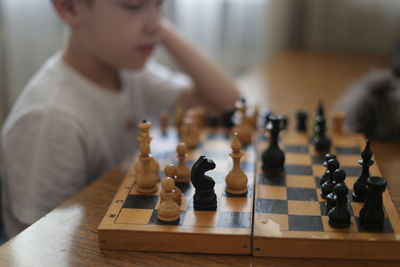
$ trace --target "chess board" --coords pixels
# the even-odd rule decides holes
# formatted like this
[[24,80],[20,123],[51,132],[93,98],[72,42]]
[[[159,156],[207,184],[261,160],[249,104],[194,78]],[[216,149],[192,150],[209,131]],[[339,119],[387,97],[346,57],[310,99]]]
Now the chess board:
[[[349,189],[349,206],[352,217],[350,227],[342,229],[333,228],[328,223],[327,209],[325,205],[325,201],[320,195],[319,177],[323,174],[326,168],[322,164],[324,160],[323,155],[318,155],[309,141],[309,137],[304,134],[283,132],[280,141],[280,146],[285,152],[285,175],[269,175],[261,170],[260,156],[257,161],[254,224],[253,255],[258,256],[316,258],[388,259],[400,259],[400,225],[398,216],[387,190],[383,194],[384,211],[386,215],[382,231],[376,232],[369,231],[361,226],[359,222],[359,212],[364,203],[352,202],[353,185],[361,173],[361,167],[358,163],[361,152],[365,145],[365,139],[360,135],[331,135],[333,143],[331,153],[336,154],[341,166],[345,171],[347,175],[345,182]],[[267,146],[267,139],[261,136],[257,144],[258,156]],[[376,162],[370,169],[370,175],[381,176]]]
[[[170,224],[157,221],[157,208],[159,204],[159,191],[153,194],[141,195],[133,187],[135,173],[132,169],[126,176],[99,227],[100,248],[107,249],[223,254],[251,254],[255,256],[319,258],[400,259],[400,230],[400,222],[387,190],[382,196],[386,215],[384,229],[379,232],[370,232],[359,225],[358,215],[363,203],[351,202],[352,185],[361,173],[361,166],[357,163],[365,143],[364,137],[356,134],[348,135],[331,135],[333,143],[332,152],[336,154],[341,166],[347,173],[346,183],[349,189],[350,210],[352,214],[352,223],[349,228],[339,229],[330,227],[328,223],[327,210],[320,195],[319,178],[324,172],[323,157],[315,152],[307,135],[285,131],[281,133],[280,144],[286,154],[285,175],[272,177],[261,171],[260,153],[266,148],[268,141],[261,133],[256,136],[254,144],[245,149],[246,154],[241,164],[248,177],[248,195],[239,197],[228,196],[225,192],[225,177],[232,165],[232,161],[228,154],[230,150],[230,142],[221,130],[215,133],[205,132],[202,141],[197,148],[189,153],[187,165],[191,166],[198,157],[203,154],[215,161],[217,169],[207,172],[216,182],[215,190],[218,198],[218,211],[193,211],[194,188],[190,185],[184,186],[178,185],[184,194],[181,207],[181,217],[178,223]],[[162,170],[167,163],[176,163],[176,146],[179,138],[171,130],[166,138],[156,131],[152,131],[153,140],[151,144],[153,154],[160,163]],[[371,175],[380,175],[377,162],[370,169]]]
[[[133,185],[135,173],[133,169],[129,171],[99,227],[100,248],[113,249],[151,251],[190,252],[228,254],[251,254],[253,206],[255,151],[254,145],[247,147],[241,165],[248,177],[248,193],[239,197],[230,195],[225,192],[225,177],[232,167],[232,161],[228,154],[231,150],[230,141],[222,131],[210,132],[206,131],[199,146],[188,153],[187,164],[190,168],[200,155],[204,155],[216,162],[216,168],[206,173],[216,181],[215,190],[217,195],[218,207],[216,211],[194,211],[193,206],[194,187],[190,184],[177,184],[183,193],[180,218],[179,222],[167,223],[157,220],[157,208],[159,204],[160,187],[156,193],[143,195],[138,193]],[[156,131],[152,131],[153,140],[151,144],[153,156],[159,161],[162,170],[166,164],[177,162],[175,149],[178,142],[176,133],[169,131],[167,136],[163,136]],[[164,177],[163,170],[159,176]]]

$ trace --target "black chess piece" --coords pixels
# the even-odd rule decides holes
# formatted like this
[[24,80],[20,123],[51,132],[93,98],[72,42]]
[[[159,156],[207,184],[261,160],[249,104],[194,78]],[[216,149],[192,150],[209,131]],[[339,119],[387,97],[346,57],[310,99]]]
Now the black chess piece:
[[329,172],[329,176],[326,182],[323,183],[321,187],[321,197],[326,198],[326,197],[329,193],[333,192],[334,186],[335,186],[334,181],[333,175],[334,171],[340,167],[339,161],[336,159],[332,159],[328,161],[327,167]]
[[288,118],[285,116],[278,116],[278,118],[280,121],[280,126],[281,130],[283,130],[287,129],[288,123]]
[[320,153],[327,152],[330,150],[331,144],[331,139],[327,138],[326,135],[326,122],[324,116],[324,111],[322,103],[320,101],[315,118],[314,127],[314,132],[313,136],[312,141],[315,147],[315,150]]
[[348,190],[345,184],[343,183],[337,183],[334,188],[334,192],[337,196],[335,208],[334,206],[328,213],[329,220],[328,223],[333,227],[339,228],[343,228],[348,227],[351,223],[351,215],[348,209],[348,197],[347,199]]
[[[335,170],[333,174],[334,182],[335,185],[340,183],[344,183],[345,177],[346,179],[346,174],[344,170],[339,168],[340,169]],[[326,204],[329,209],[333,208],[336,204],[337,197],[335,193],[335,191],[332,191],[334,192],[328,194],[326,198]],[[346,188],[348,192],[348,190],[346,185],[344,185]]]
[[195,193],[193,199],[194,206],[194,210],[209,210],[209,211],[217,209],[217,197],[214,190],[215,182],[211,177],[205,174],[205,172],[214,169],[216,166],[214,162],[210,159],[208,159],[204,156],[200,156],[194,164],[191,169],[191,181],[195,189]]
[[307,112],[303,111],[298,111],[296,115],[297,121],[296,130],[302,132],[306,132],[307,130],[307,120],[308,116]]
[[264,118],[264,126],[267,128],[270,121],[270,117],[272,116],[276,116],[271,112],[267,112],[269,113],[265,113]]
[[369,170],[370,166],[374,164],[374,160],[371,160],[373,153],[370,146],[370,141],[368,140],[364,149],[362,153],[361,154],[362,159],[357,162],[362,166],[362,172],[360,176],[355,183],[354,183],[352,196],[354,201],[359,202],[364,202],[367,192],[367,180],[370,176],[370,174]]
[[318,129],[314,126],[316,126],[317,121],[321,120],[325,120],[324,117],[324,110],[323,105],[321,101],[319,101],[316,113],[315,114],[314,122],[313,124],[313,128],[312,141],[318,134]]
[[313,141],[314,147],[315,145],[315,150],[320,153],[328,152],[330,150],[331,144],[331,139],[326,137],[326,124],[325,120],[319,120],[318,122],[317,120],[315,127],[317,135],[315,137]]
[[329,171],[327,167],[327,164],[330,159],[336,159],[336,155],[332,154],[325,154],[325,159],[323,163],[323,165],[327,168],[323,175],[320,178],[320,186],[322,186],[322,184],[328,180],[329,176]]
[[217,113],[213,112],[211,112],[209,116],[209,124],[211,128],[217,128],[219,125],[219,117]]
[[278,173],[283,172],[284,170],[285,154],[280,148],[278,144],[279,137],[279,133],[281,130],[281,121],[278,117],[274,116],[270,116],[270,124],[268,124],[268,129],[271,132],[271,136],[268,148],[262,153],[262,168],[265,172]]
[[372,176],[367,179],[367,193],[364,204],[360,212],[360,224],[364,227],[368,229],[378,230],[382,228],[383,226],[385,215],[383,209],[383,204],[382,195],[386,188],[387,184],[386,179],[380,177]]
[[233,128],[235,125],[234,121],[233,120],[234,115],[236,111],[235,109],[229,109],[231,110],[226,110],[223,115],[222,122],[223,127],[229,129]]

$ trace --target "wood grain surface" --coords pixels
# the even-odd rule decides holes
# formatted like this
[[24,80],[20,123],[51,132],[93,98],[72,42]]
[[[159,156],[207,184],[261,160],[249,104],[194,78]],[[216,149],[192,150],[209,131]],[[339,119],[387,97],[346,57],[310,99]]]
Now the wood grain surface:
[[[338,266],[342,265],[361,266],[399,266],[400,262],[360,260],[337,260],[262,258],[247,256],[234,256],[194,254],[161,253],[103,250],[99,250],[97,228],[112,200],[127,170],[127,164],[115,168],[95,182],[88,186],[0,248],[0,266],[127,266],[132,265],[161,266],[220,266],[224,265],[237,266],[283,266]],[[313,111],[317,100],[322,96],[328,108],[332,107],[334,102],[344,91],[345,86],[369,69],[385,65],[386,58],[339,54],[307,53],[291,52],[276,58],[262,71],[268,79],[268,97],[267,101],[277,112],[291,114],[299,108]],[[376,159],[384,177],[388,179],[388,190],[399,213],[400,207],[400,143],[391,143],[373,142],[373,147]]]

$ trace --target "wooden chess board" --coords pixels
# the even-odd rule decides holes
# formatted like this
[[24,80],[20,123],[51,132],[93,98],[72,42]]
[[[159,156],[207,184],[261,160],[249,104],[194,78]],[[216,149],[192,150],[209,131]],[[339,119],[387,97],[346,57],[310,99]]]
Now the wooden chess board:
[[[215,170],[207,172],[216,182],[215,190],[218,197],[218,211],[193,211],[193,185],[184,186],[178,185],[184,194],[181,207],[181,219],[176,224],[167,224],[157,220],[157,207],[159,203],[159,190],[156,194],[144,195],[138,194],[133,187],[135,171],[129,171],[108,210],[99,227],[99,237],[100,247],[106,249],[182,252],[193,252],[219,254],[251,254],[255,256],[323,258],[396,259],[400,259],[400,233],[400,224],[398,216],[387,191],[383,195],[384,207],[386,215],[384,230],[380,232],[369,232],[358,224],[358,215],[363,203],[349,202],[353,222],[349,228],[337,229],[329,226],[324,200],[320,197],[319,178],[324,172],[323,157],[316,154],[306,135],[286,132],[281,133],[280,147],[284,149],[286,157],[285,174],[279,177],[269,177],[261,171],[260,153],[267,147],[267,141],[263,134],[256,137],[255,146],[251,145],[245,149],[246,155],[242,161],[242,166],[248,177],[248,195],[241,197],[228,196],[225,192],[225,177],[232,165],[232,161],[228,154],[230,150],[230,142],[221,131],[213,134],[206,133],[200,145],[189,153],[189,167],[202,154],[214,160],[217,166]],[[365,141],[360,135],[350,135],[344,136],[334,135],[332,153],[336,154],[347,175],[346,182],[349,189],[349,201],[352,192],[353,184],[362,171],[357,162]],[[178,142],[176,135],[171,131],[166,138],[153,130],[152,152],[160,163],[162,169],[168,163],[177,163],[175,149]],[[376,162],[370,169],[372,175],[380,175]]]
[[[133,186],[134,174],[133,170],[128,173],[116,195],[99,228],[100,247],[110,249],[189,252],[228,254],[251,254],[253,200],[255,153],[254,146],[250,146],[245,149],[246,153],[242,161],[242,167],[248,177],[248,194],[239,197],[228,195],[225,191],[225,176],[232,167],[232,162],[228,154],[230,150],[230,140],[222,132],[205,134],[203,140],[196,149],[189,152],[187,163],[190,167],[200,155],[205,155],[216,163],[216,168],[206,173],[216,181],[215,190],[217,196],[218,206],[217,211],[194,211],[193,206],[194,187],[190,184],[177,184],[184,195],[182,199],[180,220],[175,223],[165,223],[157,220],[157,208],[159,204],[160,187],[156,193],[144,195],[137,192]],[[178,140],[175,133],[169,132],[167,138],[154,131],[151,147],[153,155],[159,161],[161,168],[170,163],[176,164],[176,147]],[[164,177],[162,170],[159,176]]]
[[[373,232],[363,228],[359,223],[359,212],[364,203],[352,202],[353,185],[361,173],[361,167],[358,163],[361,152],[365,145],[365,139],[360,135],[356,134],[343,136],[333,134],[331,153],[336,154],[339,161],[347,176],[345,182],[349,190],[349,207],[352,217],[350,227],[341,229],[331,227],[328,223],[328,210],[325,205],[325,201],[320,195],[319,177],[323,174],[326,168],[322,164],[325,156],[317,154],[309,141],[309,137],[305,134],[284,132],[280,141],[280,146],[285,152],[285,175],[270,176],[262,171],[260,157],[257,161],[253,249],[254,256],[322,258],[382,259],[400,259],[400,254],[395,252],[400,250],[400,227],[398,215],[393,205],[387,190],[383,193],[383,202],[386,215],[383,230],[378,232]],[[266,138],[261,137],[257,143],[257,147],[260,154],[267,146]],[[370,175],[381,176],[376,163],[370,167]]]

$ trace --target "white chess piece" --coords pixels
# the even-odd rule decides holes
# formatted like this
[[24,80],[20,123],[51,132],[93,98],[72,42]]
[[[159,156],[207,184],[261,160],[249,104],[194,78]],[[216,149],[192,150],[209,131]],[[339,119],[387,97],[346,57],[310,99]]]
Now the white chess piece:
[[232,194],[238,195],[239,194],[245,194],[247,191],[247,185],[248,179],[246,175],[242,169],[241,170],[240,161],[244,154],[241,150],[241,145],[237,133],[234,133],[231,146],[232,152],[229,154],[232,158],[233,162],[233,166],[231,171],[227,175],[225,179],[226,181],[226,192]]
[[[158,208],[158,219],[162,221],[168,222],[172,222],[178,220],[180,217],[180,206],[172,199],[173,195],[171,194],[164,194],[164,198],[160,202],[160,204]],[[175,184],[173,179],[169,177],[166,177],[162,182],[162,188],[164,192],[168,192],[172,191],[175,187]]]
[[188,149],[187,145],[183,142],[182,142],[180,143],[179,143],[176,149],[178,161],[177,167],[176,180],[177,182],[181,182],[190,183],[190,168],[186,165],[186,161]]

